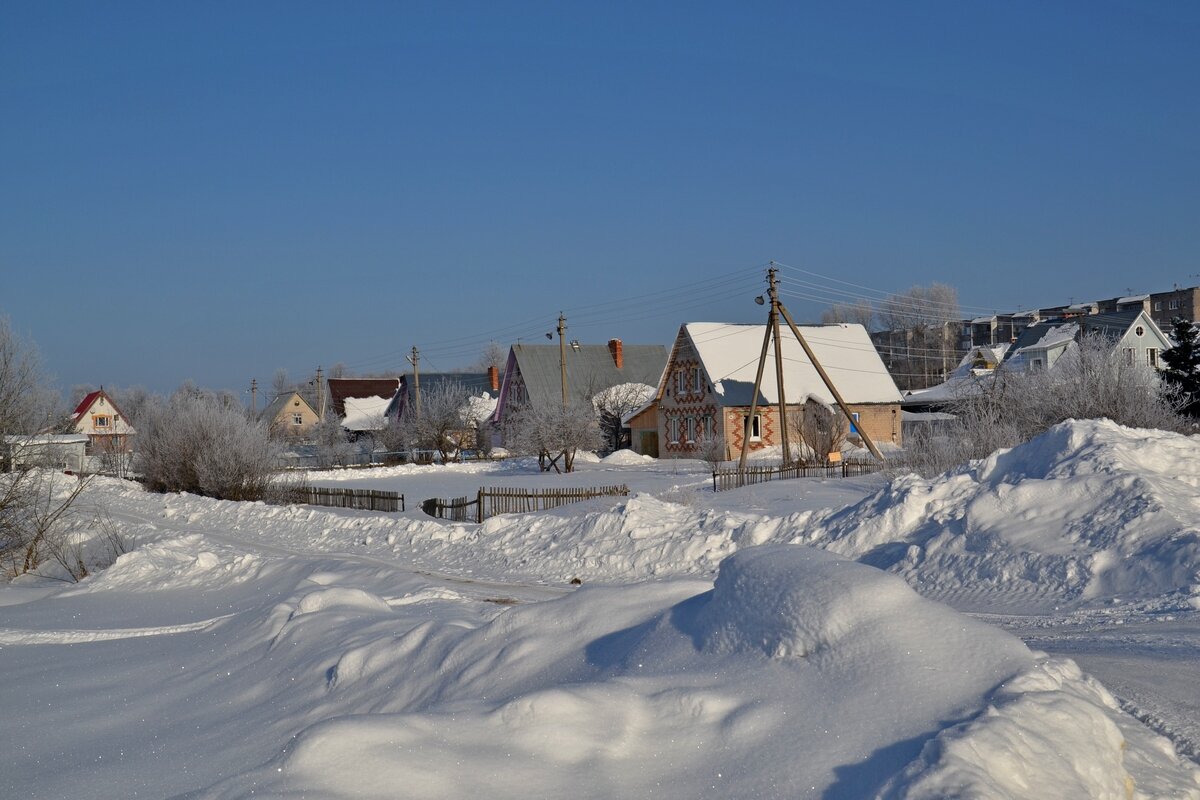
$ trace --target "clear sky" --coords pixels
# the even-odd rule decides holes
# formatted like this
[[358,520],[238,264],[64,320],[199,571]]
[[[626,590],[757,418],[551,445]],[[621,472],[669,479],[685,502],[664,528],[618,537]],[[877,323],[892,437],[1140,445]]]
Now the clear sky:
[[283,367],[295,378],[338,361],[360,370],[404,370],[403,354],[419,346],[423,369],[452,369],[474,361],[488,341],[539,340],[564,310],[570,339],[668,344],[683,321],[760,321],[764,264],[781,261],[786,303],[798,319],[813,319],[842,292],[870,297],[936,281],[955,285],[966,316],[1200,284],[1200,3],[1181,2],[676,3],[72,3],[3,1],[0,48],[0,312],[34,342],[62,387],[85,382],[168,390],[187,378],[214,388],[241,389]]

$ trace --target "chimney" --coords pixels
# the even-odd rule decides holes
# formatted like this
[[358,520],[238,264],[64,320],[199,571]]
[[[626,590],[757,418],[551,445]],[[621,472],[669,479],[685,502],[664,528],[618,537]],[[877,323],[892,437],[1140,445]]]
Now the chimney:
[[487,372],[490,386],[493,391],[499,391],[499,372],[497,366],[489,366]]
[[609,340],[608,345],[611,354],[617,369],[623,369],[623,345],[620,339],[615,338]]

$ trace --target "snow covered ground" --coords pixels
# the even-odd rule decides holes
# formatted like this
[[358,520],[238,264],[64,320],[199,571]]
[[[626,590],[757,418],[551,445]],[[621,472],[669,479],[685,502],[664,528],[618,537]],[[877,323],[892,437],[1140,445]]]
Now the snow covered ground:
[[0,589],[0,746],[9,757],[0,777],[2,797],[715,797],[1200,797],[1200,704],[1195,693],[1200,667],[1200,440],[1094,422],[1062,424],[1032,443],[928,481],[914,477],[784,481],[715,494],[703,464],[618,457],[584,463],[571,475],[541,475],[525,461],[312,473],[314,484],[402,490],[412,510],[423,498],[469,495],[481,486],[582,486],[626,482],[633,495],[473,524],[448,524],[414,512],[391,514],[222,502],[182,495],[154,496],[119,481],[99,481],[86,496],[138,540],[140,547],[79,585],[26,578]]

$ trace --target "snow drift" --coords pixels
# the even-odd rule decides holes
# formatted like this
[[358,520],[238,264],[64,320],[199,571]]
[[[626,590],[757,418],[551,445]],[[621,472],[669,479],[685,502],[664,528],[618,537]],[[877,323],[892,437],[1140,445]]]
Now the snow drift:
[[1050,785],[1058,797],[1128,797],[1144,772],[1181,795],[1196,791],[1195,776],[1162,739],[1127,740],[1115,701],[1068,662],[1036,656],[1014,637],[920,597],[896,577],[809,547],[751,548],[724,561],[714,589],[692,580],[582,590],[560,600],[511,609],[476,629],[426,623],[346,649],[329,674],[329,701],[346,712],[303,730],[279,757],[196,796],[216,798],[254,796],[467,798],[581,797],[868,797],[885,790],[892,797],[1042,797]]
[[1105,420],[1066,421],[1033,440],[929,480],[913,475],[903,477],[855,505],[796,519],[799,540],[899,573],[926,595],[948,600],[958,607],[992,607],[997,603],[1030,608],[1130,599],[1200,607],[1200,439],[1154,430],[1128,429]]

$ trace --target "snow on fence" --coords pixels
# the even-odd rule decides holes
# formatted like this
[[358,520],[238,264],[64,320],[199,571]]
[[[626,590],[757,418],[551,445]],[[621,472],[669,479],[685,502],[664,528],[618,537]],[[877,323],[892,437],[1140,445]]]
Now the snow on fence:
[[752,466],[745,469],[743,478],[739,469],[714,470],[713,475],[713,483],[714,491],[722,491],[748,485],[775,480],[809,477],[850,477],[878,472],[881,466],[875,462],[857,461],[845,461],[839,464],[817,465],[798,463],[779,466]]
[[433,498],[422,502],[422,510],[432,516],[458,522],[472,521],[479,522],[496,515],[510,513],[527,513],[555,508],[568,504],[599,497],[616,496],[628,496],[628,488],[625,484],[588,488],[534,489],[506,488],[481,488],[474,499],[463,497],[447,500]]
[[295,502],[320,506],[391,512],[405,512],[405,500],[403,494],[391,491],[317,487],[309,486],[296,489],[296,498]]

